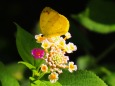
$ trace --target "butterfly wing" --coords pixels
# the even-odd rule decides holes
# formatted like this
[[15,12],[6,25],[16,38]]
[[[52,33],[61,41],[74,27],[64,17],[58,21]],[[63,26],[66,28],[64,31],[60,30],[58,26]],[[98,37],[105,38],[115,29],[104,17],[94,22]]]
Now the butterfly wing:
[[66,17],[65,17],[54,10],[48,7],[45,7],[42,12],[40,18],[40,29],[42,34],[47,37],[58,36],[65,34],[67,31],[68,33],[69,27],[69,22]]

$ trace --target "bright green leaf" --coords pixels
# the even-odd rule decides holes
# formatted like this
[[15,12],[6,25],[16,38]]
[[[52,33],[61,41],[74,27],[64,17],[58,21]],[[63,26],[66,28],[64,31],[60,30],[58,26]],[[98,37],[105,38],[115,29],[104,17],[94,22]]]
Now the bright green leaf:
[[19,61],[21,62],[17,62],[23,64],[31,70],[36,69],[35,66],[32,65],[26,62],[25,62]]
[[105,82],[110,86],[115,86],[115,73],[113,73],[104,77]]
[[87,69],[94,66],[95,65],[95,61],[94,57],[93,57],[89,55],[85,55],[87,56],[82,56],[78,57],[77,62],[78,68],[81,70]]
[[52,83],[49,81],[42,81],[48,86],[62,86],[59,82],[53,83]]
[[104,33],[104,34],[106,33],[115,32],[115,10],[112,8],[115,8],[115,6],[113,2],[108,0],[109,1],[105,0],[107,1],[101,0],[91,0],[91,1],[88,5],[88,6],[85,11],[77,15],[72,15],[72,19],[73,18],[78,21],[84,26],[88,29],[92,31],[100,33]]
[[62,86],[59,82],[53,83],[52,83],[49,81],[43,81],[38,80],[34,81],[32,84],[31,82],[31,86]]
[[8,71],[6,69],[4,65],[0,63],[0,81],[2,85],[3,86],[19,86],[19,84],[17,80],[13,77],[12,77]]
[[63,85],[61,86],[108,86],[103,82],[105,81],[101,80],[98,76],[95,76],[97,75],[93,73],[88,71],[83,71],[79,70],[76,72],[70,73],[67,71],[63,72],[63,74],[60,74],[59,78],[59,82]]
[[18,51],[21,57],[24,61],[29,63],[37,67],[39,67],[43,61],[43,60],[40,59],[36,60],[35,60],[31,54],[31,50],[34,48],[40,48],[40,44],[36,43],[36,40],[34,39],[34,35],[33,37],[30,33],[27,32],[22,28],[18,25],[16,23],[17,28],[17,32],[16,41]]
[[31,86],[48,86],[46,84],[39,80],[34,81],[32,84],[31,82]]

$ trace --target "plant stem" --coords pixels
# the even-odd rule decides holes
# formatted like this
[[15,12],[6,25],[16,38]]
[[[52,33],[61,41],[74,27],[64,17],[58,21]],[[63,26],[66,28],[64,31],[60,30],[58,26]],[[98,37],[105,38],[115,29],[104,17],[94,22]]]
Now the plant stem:
[[103,67],[101,67],[101,71],[107,75],[111,75],[111,73],[107,68]]
[[115,41],[113,44],[108,47],[108,49],[107,49],[103,52],[97,57],[97,62],[96,60],[97,63],[102,60],[105,56],[115,48]]
[[42,78],[43,77],[45,73],[42,73],[38,79]]

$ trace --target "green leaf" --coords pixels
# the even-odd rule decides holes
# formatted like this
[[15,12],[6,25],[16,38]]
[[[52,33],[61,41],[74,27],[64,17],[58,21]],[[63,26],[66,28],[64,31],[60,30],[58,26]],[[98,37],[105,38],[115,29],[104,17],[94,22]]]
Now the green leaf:
[[19,86],[19,84],[17,80],[13,77],[12,77],[8,71],[6,69],[4,65],[0,63],[0,79],[2,86]]
[[105,82],[110,86],[115,86],[115,73],[113,73],[104,77]]
[[78,21],[84,26],[88,29],[92,31],[105,34],[108,33],[115,32],[115,10],[112,8],[115,8],[115,6],[113,2],[108,0],[109,1],[105,0],[107,1],[103,0],[91,0],[89,4],[88,5],[88,6],[85,11],[77,15],[72,15],[72,19],[73,18]]
[[43,81],[38,80],[34,81],[32,84],[31,82],[31,86],[62,86],[59,82],[53,83],[52,83],[49,81]]
[[84,70],[94,66],[95,65],[95,61],[94,57],[93,57],[89,55],[84,55],[86,56],[82,56],[78,57],[77,62],[78,67],[80,70]]
[[62,86],[59,82],[53,83],[52,83],[49,81],[42,81],[48,86]]
[[63,86],[108,86],[103,82],[105,81],[101,80],[98,76],[97,77],[94,73],[87,71],[78,70],[77,72],[69,73],[68,71],[64,71],[63,74],[60,74],[59,81],[62,85]]
[[31,82],[31,86],[48,86],[46,84],[39,80],[34,81],[32,84]]
[[24,80],[20,82],[20,86],[31,86],[30,81],[28,80]]
[[2,86],[1,79],[0,81],[0,86]]
[[25,62],[19,61],[21,62],[17,62],[23,64],[31,70],[36,69],[36,67],[26,62]]
[[26,68],[24,65],[16,63],[10,63],[12,64],[7,64],[6,67],[7,71],[14,77],[18,80],[21,81],[23,78],[24,80],[24,72]]
[[110,70],[103,66],[99,66],[91,70],[92,71],[101,77],[105,76],[106,75],[111,75],[111,71]]
[[34,39],[34,35],[33,37],[30,33],[27,32],[22,28],[18,25],[16,23],[17,28],[17,32],[16,41],[18,51],[20,55],[23,60],[24,61],[29,63],[37,67],[39,67],[43,61],[43,60],[40,59],[36,60],[35,60],[31,54],[31,50],[34,48],[40,48],[40,44],[36,43],[36,40]]
[[0,68],[3,68],[4,66],[4,65],[1,61],[0,63]]

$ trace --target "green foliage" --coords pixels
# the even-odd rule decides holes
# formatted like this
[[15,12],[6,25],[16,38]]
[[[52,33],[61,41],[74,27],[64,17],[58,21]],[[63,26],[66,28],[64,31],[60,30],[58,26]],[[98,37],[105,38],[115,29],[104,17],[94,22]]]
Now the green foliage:
[[91,0],[88,5],[87,7],[89,8],[90,12],[89,13],[89,17],[93,20],[100,23],[110,25],[115,24],[115,10],[112,9],[115,8],[115,6],[114,1],[110,0]]
[[30,86],[31,85],[29,80],[24,80],[22,81],[20,86]]
[[108,86],[102,81],[104,80],[102,80],[97,76],[93,73],[88,71],[77,70],[79,71],[72,73],[72,74],[67,71],[65,71],[62,75],[61,73],[59,81],[62,85],[63,86]]
[[41,82],[43,81],[38,80],[34,81],[32,84],[31,82],[31,86],[46,86],[45,83]]
[[40,60],[35,60],[31,54],[31,50],[34,48],[38,48],[39,47],[40,49],[40,44],[37,44],[34,38],[34,36],[33,36],[29,33],[27,32],[18,25],[16,23],[17,28],[17,32],[16,41],[18,51],[20,55],[23,60],[24,61],[29,63],[37,67],[41,65],[40,64],[44,61],[42,60],[38,59]]
[[18,82],[15,78],[10,75],[9,71],[7,71],[7,70],[3,64],[1,62],[0,64],[0,79],[2,86],[20,86]]
[[113,73],[104,77],[105,82],[110,86],[115,86],[115,73]]
[[78,67],[80,70],[84,70],[91,67],[95,65],[95,61],[94,57],[93,57],[89,55],[84,55],[86,56],[82,56],[78,57],[77,62]]
[[35,66],[32,65],[26,62],[25,62],[19,61],[21,62],[17,62],[23,64],[31,70],[36,69]]
[[53,83],[52,83],[48,81],[42,81],[38,80],[34,82],[30,85],[33,86],[62,86],[59,82]]
[[6,65],[6,68],[9,73],[18,80],[20,81],[23,80],[24,76],[23,77],[24,73],[24,72],[26,68],[24,65],[15,63],[10,64]]
[[112,1],[98,0],[91,0],[91,1],[88,5],[88,6],[85,11],[77,15],[72,15],[72,18],[78,21],[88,29],[92,31],[100,33],[104,33],[104,34],[106,33],[115,32],[115,18],[114,14],[115,16],[115,10],[114,12],[112,8],[115,8],[115,6],[113,2]]
[[53,83],[52,83],[48,81],[43,81],[46,85],[47,86],[62,86],[59,82]]

